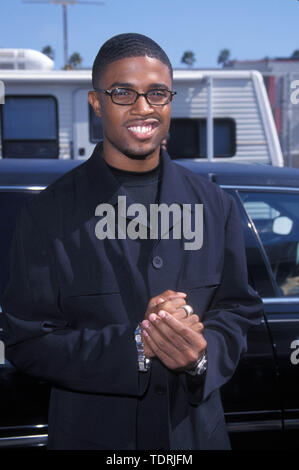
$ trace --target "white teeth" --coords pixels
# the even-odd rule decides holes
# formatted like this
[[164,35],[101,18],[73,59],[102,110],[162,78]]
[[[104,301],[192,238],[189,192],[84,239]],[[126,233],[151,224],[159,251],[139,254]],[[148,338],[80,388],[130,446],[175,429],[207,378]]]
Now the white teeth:
[[141,134],[145,133],[150,132],[151,128],[151,126],[132,126],[134,127],[129,127],[129,131],[130,130],[137,133],[143,133]]

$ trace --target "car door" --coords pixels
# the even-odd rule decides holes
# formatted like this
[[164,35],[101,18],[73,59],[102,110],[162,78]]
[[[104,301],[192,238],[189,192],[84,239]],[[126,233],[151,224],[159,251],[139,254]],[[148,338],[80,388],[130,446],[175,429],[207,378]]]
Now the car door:
[[285,447],[292,447],[299,437],[299,192],[298,188],[264,188],[240,189],[239,194],[246,212],[256,228],[260,246],[267,256],[271,269],[275,285],[274,295],[263,296],[266,316],[277,354],[278,370],[282,395],[284,442]]
[[[242,357],[235,373],[230,381],[222,387],[221,391],[225,413],[233,449],[271,448],[281,442],[283,426],[281,392],[272,337],[265,317],[263,317],[259,325],[251,328],[248,333],[247,340],[248,347],[247,351]],[[255,232],[254,226],[245,212],[237,191],[232,187],[228,186],[223,188],[230,193],[236,199],[240,212],[246,248],[248,267],[249,283],[260,295],[273,297],[275,293],[275,286],[270,275],[266,259]]]
[[[49,385],[29,376],[16,369],[5,357],[5,345],[2,340],[3,324],[0,306],[0,342],[1,347],[0,368],[0,448],[27,447],[46,445],[47,439],[47,416],[49,393]],[[17,213],[23,204],[29,201],[38,191],[23,187],[0,187],[0,232],[1,236],[0,253],[0,305],[4,287],[7,281],[9,253]]]

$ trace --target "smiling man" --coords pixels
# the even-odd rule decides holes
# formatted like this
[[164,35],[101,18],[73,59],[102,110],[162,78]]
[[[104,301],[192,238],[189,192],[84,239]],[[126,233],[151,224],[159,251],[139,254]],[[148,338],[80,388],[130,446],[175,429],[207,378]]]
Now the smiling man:
[[161,51],[157,57],[141,56],[120,58],[105,67],[105,52],[109,47],[113,47],[114,41],[120,41],[116,47],[120,47],[119,56],[123,57],[121,52],[126,48],[126,43],[122,43],[122,39],[115,38],[110,45],[103,46],[95,60],[93,68],[93,84],[96,92],[89,92],[89,101],[97,115],[102,118],[104,135],[103,146],[103,154],[107,163],[118,168],[131,171],[144,171],[151,170],[159,164],[160,144],[167,135],[169,129],[171,113],[171,103],[174,93],[172,89],[172,72],[170,63]]
[[[52,384],[49,412],[49,449],[187,449],[229,449],[230,445],[225,424],[219,389],[233,374],[246,345],[247,329],[260,320],[261,302],[256,293],[248,286],[246,261],[238,210],[232,198],[216,185],[175,164],[161,145],[167,137],[171,114],[171,103],[174,96],[171,65],[164,51],[151,38],[132,33],[115,36],[103,45],[94,62],[92,77],[94,90],[89,93],[89,102],[102,121],[104,137],[88,160],[55,182],[24,208],[18,219],[14,238],[9,282],[3,300],[7,357],[17,367]],[[203,244],[188,252],[185,243],[189,236],[182,221],[184,215],[193,227],[199,204],[203,210],[202,226]],[[148,216],[159,210],[158,227],[153,227]],[[164,231],[166,213],[169,220]],[[129,210],[123,210],[122,201]]]

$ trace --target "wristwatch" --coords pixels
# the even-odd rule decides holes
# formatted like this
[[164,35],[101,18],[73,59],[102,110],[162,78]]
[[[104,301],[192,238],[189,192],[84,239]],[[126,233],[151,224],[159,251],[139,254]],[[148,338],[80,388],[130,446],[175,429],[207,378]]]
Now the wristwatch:
[[137,350],[139,371],[142,372],[146,372],[150,369],[151,363],[151,359],[147,358],[146,357],[144,351],[144,347],[141,334],[141,328],[139,324],[135,330],[135,339]]
[[198,360],[195,365],[193,369],[184,370],[189,374],[193,376],[203,375],[206,372],[207,368],[207,356],[205,352]]

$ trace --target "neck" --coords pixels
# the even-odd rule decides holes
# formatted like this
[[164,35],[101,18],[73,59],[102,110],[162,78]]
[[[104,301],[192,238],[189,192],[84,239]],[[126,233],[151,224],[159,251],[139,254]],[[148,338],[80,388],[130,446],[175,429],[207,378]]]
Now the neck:
[[144,159],[140,160],[136,160],[129,157],[119,151],[114,147],[104,138],[103,145],[103,150],[102,155],[107,164],[115,168],[128,171],[139,172],[145,172],[151,170],[156,167],[159,163],[160,150],[160,146],[156,149]]

